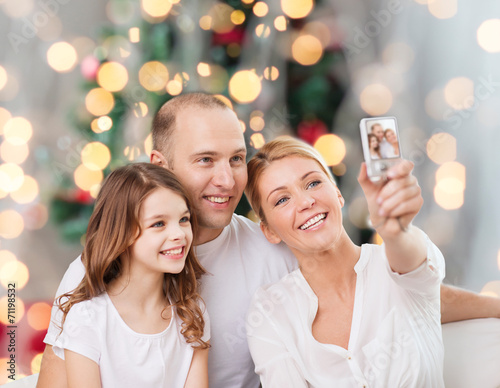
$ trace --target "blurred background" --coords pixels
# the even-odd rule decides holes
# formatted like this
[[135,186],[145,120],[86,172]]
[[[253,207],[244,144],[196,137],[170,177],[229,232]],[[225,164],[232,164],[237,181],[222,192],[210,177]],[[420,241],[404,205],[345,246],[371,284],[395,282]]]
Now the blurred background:
[[[7,382],[8,325],[16,325],[16,377],[38,372],[53,297],[68,264],[81,253],[87,221],[103,177],[116,167],[134,161],[148,161],[151,148],[150,123],[159,106],[172,97],[191,90],[214,93],[235,110],[241,122],[250,154],[280,134],[292,134],[312,144],[325,156],[347,201],[344,214],[346,228],[356,242],[380,242],[369,226],[366,205],[356,180],[362,158],[359,119],[372,116],[397,116],[403,157],[413,161],[426,203],[414,223],[425,230],[444,253],[447,264],[446,282],[490,295],[500,296],[500,205],[497,195],[500,189],[500,2],[491,0],[474,3],[461,0],[321,0],[242,1],[180,0],[0,0],[0,383]],[[14,321],[9,323],[7,289],[14,282],[16,290]],[[242,201],[236,212],[253,217],[246,201]]]

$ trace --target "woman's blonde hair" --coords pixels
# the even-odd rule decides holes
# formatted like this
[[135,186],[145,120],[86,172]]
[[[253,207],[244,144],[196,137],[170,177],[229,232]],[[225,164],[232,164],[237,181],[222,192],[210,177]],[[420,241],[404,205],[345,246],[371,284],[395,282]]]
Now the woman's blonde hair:
[[320,153],[314,148],[304,142],[289,136],[281,136],[266,144],[252,157],[247,166],[248,172],[248,181],[245,192],[246,196],[250,203],[256,215],[260,218],[262,222],[266,222],[261,203],[261,198],[258,187],[258,184],[263,173],[272,162],[282,159],[286,157],[295,156],[313,160],[318,163],[322,170],[331,180],[335,185],[335,180],[329,168]]
[[[63,313],[63,324],[71,307],[80,302],[91,299],[105,292],[108,284],[123,273],[124,257],[129,255],[129,249],[141,233],[140,218],[140,209],[146,198],[156,189],[163,188],[170,190],[184,199],[190,214],[190,219],[193,232],[193,241],[197,228],[197,222],[191,202],[184,188],[173,173],[162,167],[149,163],[136,163],[116,169],[106,179],[97,197],[94,210],[89,221],[84,249],[81,258],[85,268],[84,278],[75,290],[58,298],[59,306]],[[198,303],[201,298],[198,292],[198,279],[206,272],[198,261],[191,246],[183,270],[177,274],[165,273],[163,287],[167,306],[171,304],[176,307],[176,313],[183,322],[181,331],[187,342],[205,349],[210,345],[202,340],[204,325],[203,315]]]

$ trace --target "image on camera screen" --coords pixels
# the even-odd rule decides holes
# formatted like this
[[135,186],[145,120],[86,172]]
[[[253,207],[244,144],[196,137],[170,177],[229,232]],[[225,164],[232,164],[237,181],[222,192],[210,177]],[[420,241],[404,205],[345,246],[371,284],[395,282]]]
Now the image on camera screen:
[[383,119],[367,120],[365,124],[371,160],[396,158],[400,157],[399,141],[398,134],[396,127],[396,123],[394,119],[389,118],[387,119]]

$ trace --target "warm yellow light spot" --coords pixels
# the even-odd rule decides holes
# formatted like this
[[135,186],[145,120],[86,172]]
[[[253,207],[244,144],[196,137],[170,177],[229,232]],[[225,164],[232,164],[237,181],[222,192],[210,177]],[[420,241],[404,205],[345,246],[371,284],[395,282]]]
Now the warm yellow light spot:
[[100,132],[104,132],[110,130],[112,127],[113,123],[112,119],[108,116],[102,116],[97,119],[97,127],[99,128]]
[[226,4],[219,2],[212,6],[209,12],[210,17],[211,15],[212,23],[211,28],[218,33],[226,33],[231,31],[235,27],[231,19],[231,16],[234,10],[234,8]]
[[344,163],[340,163],[332,167],[332,171],[334,175],[338,176],[342,176],[346,173],[347,169],[346,165]]
[[129,161],[133,161],[137,159],[140,155],[140,150],[138,147],[132,146],[126,146],[124,150],[124,156],[126,156]]
[[91,142],[84,147],[81,152],[81,156],[82,164],[90,170],[101,170],[105,169],[108,165],[111,159],[111,154],[109,148],[101,142]]
[[300,36],[293,42],[292,47],[292,55],[295,60],[302,65],[306,66],[315,64],[320,60],[323,55],[323,48],[321,43],[318,38],[314,36],[305,34]]
[[319,137],[314,144],[314,148],[322,155],[326,162],[328,166],[334,166],[342,162],[344,158],[346,153],[346,149],[344,141],[338,136],[333,134],[327,134]]
[[17,145],[12,144],[7,141],[3,141],[0,147],[0,156],[4,162],[9,163],[21,164],[26,160],[29,154],[29,148],[27,144],[23,144]]
[[16,202],[20,204],[27,204],[33,202],[39,194],[39,186],[37,181],[31,176],[25,175],[24,177],[24,181],[21,187],[15,191],[10,193],[12,199]]
[[244,121],[240,120],[239,121],[243,134],[246,130],[246,123],[245,125]]
[[367,113],[373,116],[379,116],[386,113],[391,108],[393,100],[392,94],[390,90],[385,85],[381,84],[371,84],[366,87],[360,94],[360,103],[363,110]]
[[432,0],[427,3],[428,9],[432,15],[439,19],[447,19],[452,17],[456,15],[458,7],[458,0]]
[[241,2],[245,4],[249,4],[253,3],[254,0],[240,0],[243,1]]
[[139,82],[146,90],[151,91],[158,91],[164,89],[169,79],[169,74],[168,70],[166,66],[160,62],[156,61],[152,61],[144,64],[139,71]]
[[3,135],[5,123],[12,118],[11,113],[6,109],[2,107],[0,107],[0,135]]
[[27,230],[33,231],[34,230],[38,230],[44,227],[48,220],[48,212],[47,207],[42,204],[38,203],[29,207],[29,209],[24,212],[25,228]]
[[250,144],[253,148],[257,149],[259,149],[265,144],[265,140],[262,134],[260,133],[253,133],[255,134],[251,135],[250,142]]
[[252,129],[257,132],[262,130],[264,128],[265,124],[265,122],[263,118],[259,116],[255,116],[251,118],[249,124]]
[[257,36],[262,38],[266,38],[269,36],[271,31],[269,26],[267,26],[264,24],[260,24],[256,26],[255,32]]
[[446,162],[450,162],[456,160],[456,153],[457,143],[455,137],[447,133],[441,132],[433,135],[429,140],[426,147],[428,157],[434,162],[438,164],[442,164]]
[[245,13],[242,11],[240,10],[236,10],[231,13],[231,21],[236,25],[240,25],[244,23],[245,19]]
[[414,61],[415,55],[414,50],[407,44],[403,42],[395,42],[388,45],[384,50],[382,55],[384,64],[394,73],[400,74],[404,73],[409,70],[412,65]]
[[0,66],[0,90],[2,90],[5,86],[7,83],[8,77],[7,72],[4,67]]
[[287,27],[287,19],[282,15],[277,17],[274,20],[274,26],[276,30],[281,31],[286,31]]
[[135,116],[139,118],[145,117],[148,113],[149,110],[147,104],[143,102],[136,102],[135,104],[134,102],[134,107],[133,111]]
[[167,83],[166,90],[170,95],[175,96],[179,95],[182,91],[183,88],[182,83],[176,80],[172,80]]
[[233,110],[233,105],[232,103],[227,97],[220,94],[215,95],[213,96],[217,98],[226,104],[229,108]]
[[75,66],[77,62],[77,53],[74,47],[70,44],[66,42],[57,42],[50,46],[47,52],[47,59],[48,63],[55,71],[64,73],[72,70]]
[[97,74],[97,83],[103,88],[111,92],[116,92],[122,90],[126,85],[128,81],[128,73],[126,68],[121,64],[117,62],[106,62],[99,67]]
[[103,175],[102,170],[92,170],[86,167],[85,165],[81,164],[76,169],[74,172],[74,179],[77,186],[83,190],[88,191],[95,185],[97,185],[101,183],[103,179]]
[[18,190],[22,185],[24,181],[24,173],[21,167],[16,164],[12,163],[5,163],[0,165],[0,189],[8,193]]
[[3,266],[10,262],[14,262],[18,260],[17,259],[15,255],[11,252],[7,250],[0,250],[0,273],[4,272],[3,271]]
[[27,283],[29,279],[29,272],[28,268],[25,264],[20,261],[16,260],[17,261],[10,261],[3,265],[2,272],[0,275],[0,282],[6,289],[8,286],[8,284],[13,282],[16,283],[16,289],[20,289],[24,288]]
[[137,27],[133,27],[129,29],[129,39],[131,43],[136,43],[140,42],[140,29]]
[[197,71],[199,75],[203,77],[207,77],[211,75],[211,72],[210,65],[206,63],[202,62],[200,62],[197,66]]
[[92,120],[90,126],[93,132],[97,133],[101,133],[103,132],[100,128],[98,124],[98,118]]
[[212,25],[212,17],[209,15],[205,15],[201,17],[199,21],[199,26],[204,30],[210,30]]
[[188,74],[185,72],[180,72],[182,73],[177,73],[174,78],[177,81],[183,84],[183,86],[187,85],[187,82],[188,84],[190,78]]
[[289,17],[294,19],[303,18],[307,16],[310,13],[314,6],[314,0],[281,0],[281,6],[284,13]]
[[3,129],[3,133],[5,140],[14,145],[20,145],[25,144],[31,139],[33,132],[32,125],[28,120],[23,117],[14,117],[6,121]]
[[454,192],[450,192],[450,188],[446,186],[446,181],[441,184],[435,186],[434,191],[434,198],[437,204],[446,210],[452,210],[460,208],[464,202],[464,192],[462,191]]
[[101,185],[99,184],[95,184],[97,185],[93,185],[89,191],[90,196],[95,199],[96,199],[98,195],[101,188]]
[[35,303],[28,309],[27,314],[27,319],[29,324],[33,329],[38,330],[47,330],[50,321],[51,313],[51,308],[52,306],[48,304],[43,302],[38,302],[40,303]]
[[323,22],[317,21],[307,23],[302,30],[303,33],[315,36],[321,43],[323,48],[327,47],[330,43],[331,38],[330,34],[330,30],[328,26],[326,26]]
[[437,185],[441,187],[443,190],[451,193],[464,190],[466,186],[466,171],[465,166],[457,162],[446,162],[440,166],[436,172],[436,179]]
[[233,99],[240,103],[249,103],[255,100],[259,96],[262,89],[261,81],[257,75],[253,71],[247,70],[243,70],[235,73],[231,78],[229,82],[229,93]]
[[151,155],[153,147],[152,134],[150,133],[146,138],[144,142],[144,144],[145,154],[149,156],[150,155]]
[[265,2],[261,1],[258,2],[254,4],[253,10],[254,14],[258,17],[262,17],[266,16],[269,11],[269,7],[268,6]]
[[15,313],[10,315],[14,315],[14,322],[11,322],[8,315],[9,303],[13,303],[8,301],[9,298],[6,295],[0,299],[0,323],[7,325],[12,325],[17,323],[24,317],[25,309],[24,303],[21,298],[20,299],[18,295],[14,304],[14,306],[9,307],[15,309]]
[[102,88],[95,88],[89,91],[85,99],[85,104],[88,111],[95,116],[101,116],[106,115],[113,109],[114,105],[114,99],[113,94]]
[[483,295],[487,295],[496,297],[500,297],[500,281],[496,280],[498,281],[491,281],[485,284],[480,293]]
[[473,106],[474,102],[474,85],[473,81],[465,77],[458,77],[450,80],[446,85],[444,89],[444,94],[445,100],[449,106],[457,110],[468,109]]
[[372,237],[373,244],[380,245],[382,245],[384,241],[383,240],[379,234],[378,233],[374,233],[373,238]]
[[42,357],[43,357],[43,353],[40,353],[33,357],[33,358],[30,365],[31,367],[31,374],[35,374],[40,372]]
[[486,51],[490,53],[495,53],[500,52],[500,39],[497,38],[500,36],[500,19],[490,19],[483,22],[479,27],[477,31],[477,40],[480,47]]
[[168,1],[162,0],[141,0],[141,4],[142,8],[146,13],[152,17],[157,18],[161,18],[167,16],[172,7],[172,3]]
[[275,80],[279,77],[279,69],[274,66],[269,66],[264,69],[264,78],[268,80],[274,81]]

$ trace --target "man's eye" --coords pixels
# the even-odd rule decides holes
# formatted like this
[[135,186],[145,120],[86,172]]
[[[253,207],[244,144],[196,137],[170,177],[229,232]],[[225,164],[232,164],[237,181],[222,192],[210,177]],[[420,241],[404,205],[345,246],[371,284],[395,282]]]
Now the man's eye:
[[232,161],[237,162],[243,161],[243,158],[240,156],[234,156],[232,159]]
[[200,161],[200,162],[204,163],[208,163],[211,162],[211,158],[207,157],[203,157],[205,158],[201,158]]
[[190,218],[187,216],[183,217],[182,217],[179,222],[181,223],[185,223],[190,222]]

